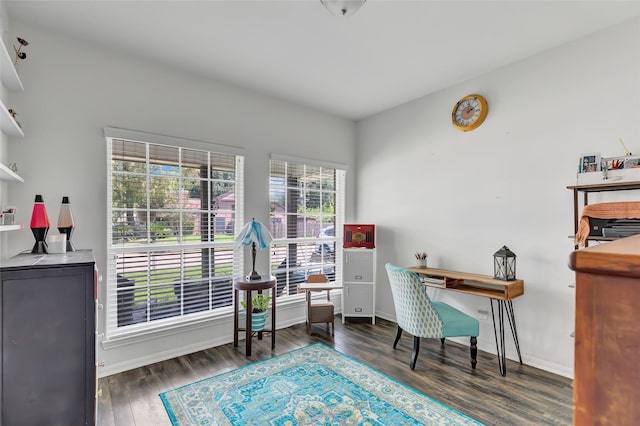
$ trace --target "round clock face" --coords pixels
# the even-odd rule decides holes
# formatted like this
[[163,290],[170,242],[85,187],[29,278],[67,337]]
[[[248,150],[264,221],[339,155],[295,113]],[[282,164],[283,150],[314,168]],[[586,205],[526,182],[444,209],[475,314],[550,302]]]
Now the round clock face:
[[458,129],[462,131],[468,131],[473,130],[480,126],[485,119],[488,113],[488,105],[485,98],[477,94],[473,94],[464,97],[457,102],[452,111],[452,124]]

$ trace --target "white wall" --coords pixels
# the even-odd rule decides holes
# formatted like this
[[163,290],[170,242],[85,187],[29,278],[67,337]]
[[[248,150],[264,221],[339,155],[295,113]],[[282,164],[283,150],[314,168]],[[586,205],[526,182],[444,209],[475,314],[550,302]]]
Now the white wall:
[[[0,34],[6,46],[10,48],[11,44],[9,43],[8,18],[6,11],[6,6],[4,2],[0,0]],[[7,166],[10,162],[8,158],[8,150],[9,138],[0,131],[0,161]],[[0,179],[0,209],[8,205],[7,195],[9,183]],[[0,260],[6,258],[7,254],[7,237],[5,232],[0,232]],[[5,105],[6,107],[9,102],[9,91],[0,83],[0,97]]]
[[[106,251],[106,156],[102,127],[112,126],[230,145],[246,149],[246,214],[264,219],[268,213],[267,191],[268,155],[272,152],[347,164],[349,171],[347,220],[377,224],[378,269],[377,314],[393,320],[394,310],[383,264],[388,261],[402,265],[413,264],[412,252],[429,251],[429,265],[492,274],[492,254],[505,243],[518,254],[518,276],[525,280],[525,296],[514,301],[524,362],[571,377],[574,341],[568,336],[573,328],[573,274],[566,265],[573,246],[568,236],[573,231],[571,193],[565,186],[574,183],[579,153],[599,151],[606,156],[623,154],[617,138],[622,137],[633,152],[640,152],[640,24],[637,20],[537,56],[364,120],[357,125],[358,145],[354,146],[356,127],[352,122],[200,77],[192,76],[38,28],[18,20],[11,22],[11,31],[30,40],[29,56],[19,70],[26,91],[11,96],[27,136],[21,140],[0,139],[0,155],[4,149],[19,166],[25,185],[11,184],[7,198],[18,207],[18,222],[27,223],[35,194],[43,194],[50,216],[56,219],[61,195],[70,195],[77,225],[74,236],[75,246],[95,249],[99,267],[104,271]],[[106,363],[101,375],[231,341],[232,329],[228,316],[193,330],[180,330],[139,343],[121,342],[101,349],[100,356]],[[490,112],[486,122],[473,133],[459,133],[450,124],[450,110],[457,99],[474,91],[483,94],[489,101]],[[487,299],[441,293],[434,296],[477,316],[477,309],[488,309]],[[28,229],[9,234],[9,256],[30,248],[34,242]],[[279,307],[279,325],[301,321],[305,314],[301,303]],[[495,353],[491,321],[481,320],[480,349]],[[516,356],[511,340],[507,341],[509,358]],[[98,324],[104,330],[103,313]]]
[[[378,272],[379,283],[376,309],[379,316],[394,319],[395,315],[384,264],[413,265],[413,252],[427,250],[429,266],[493,275],[493,253],[505,244],[517,254],[517,276],[525,280],[525,295],[513,301],[524,363],[569,376],[573,374],[573,339],[569,337],[574,327],[574,291],[568,287],[575,277],[566,265],[574,244],[568,237],[573,231],[572,192],[565,187],[574,184],[578,159],[581,153],[600,152],[605,156],[625,155],[617,139],[621,136],[633,153],[640,151],[640,22],[635,20],[425,97],[362,121],[358,124],[356,216],[361,223],[377,223]],[[470,93],[480,93],[488,99],[490,113],[484,124],[473,132],[463,133],[452,128],[450,114],[456,100]],[[486,298],[441,292],[433,295],[479,318],[478,309],[490,309]],[[491,319],[483,319],[481,323],[480,349],[496,353]],[[517,360],[512,339],[508,333],[507,356]],[[638,193],[626,195],[640,200]]]
[[[20,112],[25,138],[9,146],[12,161],[18,162],[25,184],[10,189],[10,198],[18,207],[17,221],[28,224],[35,194],[42,194],[52,223],[56,221],[62,195],[70,196],[76,226],[73,237],[76,248],[94,248],[99,269],[104,271],[106,263],[106,151],[103,127],[110,126],[234,146],[245,149],[245,216],[268,222],[268,190],[269,156],[270,152],[343,164],[353,170],[355,135],[355,124],[346,120],[200,77],[190,75],[39,28],[18,20],[11,20],[11,26],[30,42],[28,58],[21,66],[21,77],[26,90],[15,97],[15,106]],[[201,324],[199,328],[173,330],[173,334],[152,336],[142,343],[118,342],[101,346],[99,357],[106,362],[99,374],[103,375],[216,345],[232,341],[232,323],[228,316]],[[283,325],[304,320],[303,300],[296,304],[279,308],[278,323]],[[34,241],[28,228],[10,235],[9,250],[11,255],[30,248]],[[99,317],[99,329],[104,332],[104,310]],[[100,301],[106,303],[103,284],[100,291]],[[347,192],[354,193],[352,181]],[[350,210],[354,199],[348,198]]]

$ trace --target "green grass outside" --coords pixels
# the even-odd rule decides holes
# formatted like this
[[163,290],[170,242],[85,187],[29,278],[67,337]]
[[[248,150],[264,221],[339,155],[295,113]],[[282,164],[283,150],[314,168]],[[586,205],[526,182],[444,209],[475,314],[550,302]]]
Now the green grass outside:
[[[179,284],[181,281],[181,268],[166,268],[154,270],[148,283],[148,271],[138,271],[122,274],[123,277],[135,283],[134,298],[134,303],[146,303],[147,297],[147,288],[150,293],[149,297],[165,303],[177,300],[174,290],[173,284]],[[186,281],[202,279],[202,267],[198,265],[184,268],[184,280]],[[231,264],[216,265],[216,273],[220,276],[228,276],[232,275],[233,268]]]

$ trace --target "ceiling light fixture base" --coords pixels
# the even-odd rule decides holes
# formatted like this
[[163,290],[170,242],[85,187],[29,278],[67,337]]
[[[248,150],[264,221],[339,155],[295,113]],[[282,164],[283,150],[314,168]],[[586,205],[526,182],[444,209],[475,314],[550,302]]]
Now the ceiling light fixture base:
[[337,16],[348,16],[352,15],[358,11],[364,4],[367,0],[320,0],[321,3],[333,14]]

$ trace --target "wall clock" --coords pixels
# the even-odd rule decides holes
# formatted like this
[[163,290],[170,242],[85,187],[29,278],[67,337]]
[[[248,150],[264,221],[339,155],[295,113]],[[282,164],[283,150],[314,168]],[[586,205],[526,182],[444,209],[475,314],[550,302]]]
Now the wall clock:
[[483,96],[476,94],[471,94],[460,99],[453,108],[452,113],[452,123],[458,130],[465,131],[470,131],[475,129],[481,125],[485,119],[488,113],[488,104],[486,100]]

